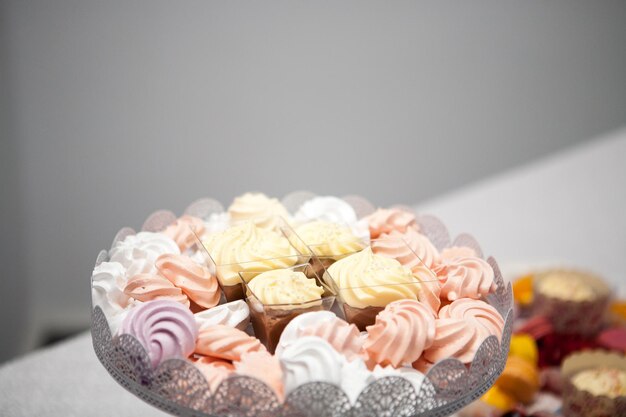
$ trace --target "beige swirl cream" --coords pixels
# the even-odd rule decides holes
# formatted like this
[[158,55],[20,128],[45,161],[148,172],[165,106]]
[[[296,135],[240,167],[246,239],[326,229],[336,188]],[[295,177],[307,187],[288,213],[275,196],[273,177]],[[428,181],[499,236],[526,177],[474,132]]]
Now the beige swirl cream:
[[[333,259],[340,259],[345,256],[361,250],[366,246],[363,240],[356,236],[348,226],[321,220],[309,222],[296,226],[295,231],[301,241],[296,244],[300,253],[308,253],[307,246],[313,254],[323,257],[329,257]],[[302,246],[303,242],[307,247]]]
[[295,271],[288,269],[280,269],[261,273],[248,283],[248,289],[265,305],[292,304],[305,303],[311,301],[320,300],[324,291],[322,287],[317,286],[314,279],[307,278],[303,272]]
[[[202,242],[215,263],[217,276],[229,301],[243,298],[243,290],[241,289],[239,272],[255,271],[259,273],[270,270],[286,268],[295,265],[298,260],[297,252],[285,237],[271,230],[263,229],[250,222],[245,222],[221,232],[210,235]],[[236,287],[237,291],[229,292],[227,287]],[[245,274],[248,279],[252,279],[256,274]]]
[[246,193],[234,199],[228,210],[231,224],[235,225],[247,221],[251,221],[258,227],[269,229],[273,229],[280,225],[281,219],[289,219],[289,214],[285,207],[276,198],[270,198],[262,193]]

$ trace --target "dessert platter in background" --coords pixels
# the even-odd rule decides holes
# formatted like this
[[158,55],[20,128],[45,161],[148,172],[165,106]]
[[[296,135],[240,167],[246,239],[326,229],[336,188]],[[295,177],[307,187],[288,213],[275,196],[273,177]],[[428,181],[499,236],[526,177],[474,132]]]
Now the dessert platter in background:
[[448,416],[479,397],[491,387],[506,365],[513,325],[513,298],[511,285],[505,283],[493,257],[485,259],[476,239],[464,233],[452,240],[444,224],[433,216],[418,214],[403,206],[378,209],[361,196],[321,197],[308,192],[294,192],[280,200],[257,193],[247,193],[235,199],[227,209],[211,198],[200,199],[190,205],[180,217],[164,209],[149,216],[139,232],[127,227],[118,232],[110,249],[100,251],[92,276],[92,334],[95,353],[114,379],[141,399],[173,415],[194,416]]
[[507,362],[502,373],[493,386],[478,400],[458,412],[458,417],[591,417],[626,416],[626,302],[613,295],[619,293],[618,288],[611,288],[604,279],[588,271],[560,266],[553,262],[517,267],[511,273],[516,314]]

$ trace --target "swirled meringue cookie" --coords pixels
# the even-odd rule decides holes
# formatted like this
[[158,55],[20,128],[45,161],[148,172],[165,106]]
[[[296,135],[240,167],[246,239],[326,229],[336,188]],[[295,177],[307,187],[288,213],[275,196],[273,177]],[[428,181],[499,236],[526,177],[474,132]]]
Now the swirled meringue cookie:
[[342,300],[352,307],[363,308],[372,306],[383,307],[391,302],[402,299],[418,299],[420,291],[420,281],[415,278],[410,270],[402,266],[397,260],[376,254],[368,247],[360,252],[346,257],[332,264],[328,269],[328,274],[339,289],[339,293]]
[[296,245],[298,250],[302,253],[308,253],[308,247],[316,256],[329,257],[336,259],[340,259],[345,256],[363,249],[366,245],[364,241],[353,233],[349,227],[339,224],[326,221],[317,220],[299,225],[294,229],[300,239],[306,246],[300,247]]
[[199,369],[206,379],[212,392],[215,392],[222,381],[234,374],[234,367],[231,363],[227,361],[209,357],[200,357],[194,361],[195,366]]
[[369,226],[370,234],[371,238],[377,238],[384,233],[389,233],[394,230],[404,233],[409,229],[413,229],[419,232],[419,227],[416,221],[416,217],[414,213],[404,210],[395,208],[389,209],[381,208],[365,218]]
[[219,305],[215,307],[199,312],[194,315],[199,328],[200,329],[215,325],[224,325],[236,328],[240,330],[245,331],[250,321],[250,313],[249,308],[245,301],[241,300],[237,300],[235,301]]
[[180,303],[188,307],[190,305],[188,297],[182,291],[182,290],[174,285],[168,280],[162,276],[150,274],[137,274],[128,280],[124,288],[124,292],[127,296],[139,301],[145,302],[157,299],[169,299]]
[[391,367],[393,366],[381,367],[380,365],[376,365],[372,372],[376,380],[387,377],[401,377],[409,381],[415,390],[416,393],[419,393],[423,382],[425,378],[424,374],[412,368],[407,366],[397,368]]
[[286,220],[289,219],[289,214],[284,206],[276,198],[270,198],[262,193],[247,193],[235,198],[228,210],[230,217],[231,224],[235,225],[242,222],[251,221],[258,227],[269,229],[273,229],[280,226],[281,218]]
[[315,279],[310,279],[302,272],[296,271],[289,269],[279,269],[264,272],[258,275],[248,283],[248,289],[259,301],[265,305],[294,304],[304,303],[321,299],[324,289],[316,284]]
[[478,257],[475,250],[469,247],[463,246],[453,246],[449,247],[443,249],[440,254],[441,258],[447,260],[452,260],[458,258]]
[[403,364],[411,364],[419,358],[425,350],[431,346],[435,338],[435,319],[431,310],[415,300],[401,300],[388,304],[386,308],[377,315],[375,324],[367,327],[368,335],[363,347],[371,360],[384,366],[391,365],[396,368]]
[[160,255],[169,253],[174,254],[180,254],[180,250],[176,242],[169,237],[161,233],[145,232],[141,232],[134,235],[127,236],[124,240],[116,242],[109,252],[110,261],[120,263],[126,268],[128,277],[141,273],[156,273],[154,262]]
[[284,399],[284,394],[283,373],[280,362],[278,358],[265,351],[260,351],[256,352],[242,353],[240,361],[234,362],[234,364],[237,374],[244,375],[256,378],[268,385],[276,394],[279,400]]
[[215,306],[220,302],[221,292],[216,277],[212,276],[209,270],[204,266],[197,264],[190,258],[184,255],[174,255],[166,254],[159,257],[155,262],[155,264],[160,273],[174,285],[181,289],[189,298],[199,306],[205,308],[210,308]]
[[356,224],[358,220],[357,215],[352,206],[342,199],[332,196],[318,196],[304,202],[297,211],[294,216],[294,221],[302,223],[314,220],[319,220],[338,224],[351,225]]
[[277,354],[282,351],[290,344],[304,336],[317,336],[328,342],[333,348],[350,360],[354,359],[362,353],[364,340],[356,327],[337,317],[334,313],[327,311],[315,311],[301,314],[292,320],[283,331],[276,349]]
[[94,268],[92,276],[92,300],[94,306],[99,306],[105,315],[113,333],[117,330],[126,309],[134,304],[134,300],[124,293],[124,288],[126,280],[126,271],[122,264],[115,262],[103,262]]
[[195,349],[196,353],[208,356],[230,360],[240,360],[242,354],[247,352],[266,351],[266,349],[257,338],[250,336],[244,332],[235,328],[224,325],[213,325],[203,327],[199,332]]
[[456,258],[442,262],[435,270],[439,278],[441,285],[441,297],[453,301],[465,297],[478,299],[490,293],[494,288],[494,272],[490,265],[482,259],[475,257],[467,258]]
[[279,356],[284,374],[285,388],[285,392],[288,394],[299,386],[311,382],[326,382],[340,386],[342,371],[345,360],[329,343],[319,337],[309,336],[300,338],[285,348]]
[[167,227],[162,233],[174,240],[182,253],[194,246],[197,242],[196,235],[199,237],[203,235],[205,231],[205,225],[202,219],[188,215],[184,215],[176,220],[176,221]]
[[[239,285],[240,281],[239,272],[248,272],[252,271],[259,272],[275,269],[286,268],[295,265],[298,260],[297,252],[285,237],[275,232],[257,227],[250,221],[239,225],[231,227],[223,232],[209,235],[203,243],[205,247],[217,265],[217,275],[223,286]],[[245,274],[251,280],[254,276],[250,274]]]
[[425,267],[431,270],[440,263],[440,255],[438,251],[427,237],[418,232],[413,227],[404,232],[400,232],[395,229],[388,233],[381,234],[378,239],[372,241],[373,252],[397,259],[400,263],[414,271],[420,267]]
[[450,357],[454,357],[467,364],[472,361],[477,350],[483,341],[490,335],[501,337],[504,321],[496,309],[483,301],[464,298],[455,301],[439,310],[439,318],[435,320],[436,327],[435,338],[431,347],[425,351],[424,358],[432,363]]
[[153,367],[157,367],[163,361],[173,358],[186,358],[193,353],[196,339],[198,332],[194,318],[188,308],[175,301],[161,299],[146,302],[132,309],[122,323],[121,333],[129,334],[135,337],[147,351]]

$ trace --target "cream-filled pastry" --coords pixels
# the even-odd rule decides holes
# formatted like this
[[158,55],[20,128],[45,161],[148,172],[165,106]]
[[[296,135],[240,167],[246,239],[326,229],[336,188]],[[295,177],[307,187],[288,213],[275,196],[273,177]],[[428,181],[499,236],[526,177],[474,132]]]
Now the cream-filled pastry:
[[280,226],[281,218],[285,219],[289,219],[289,214],[284,206],[276,198],[270,198],[262,193],[246,193],[236,198],[227,210],[230,217],[231,224],[235,225],[242,222],[251,221],[257,226],[262,228],[271,229]]
[[260,302],[266,305],[291,304],[296,304],[319,300],[321,299],[324,289],[317,285],[315,279],[307,278],[303,272],[295,271],[288,269],[279,269],[261,273],[248,283],[248,289]]
[[335,259],[340,259],[345,256],[363,249],[366,243],[360,238],[356,236],[350,228],[344,225],[321,220],[318,220],[302,224],[296,227],[295,231],[302,242],[295,239],[298,250],[302,253],[308,253],[307,248],[310,248],[311,252],[317,256],[328,257]]
[[[226,286],[240,284],[239,272],[247,272],[251,271],[260,272],[276,269],[285,268],[295,265],[298,260],[297,252],[284,236],[276,232],[258,227],[253,222],[245,222],[224,231],[207,236],[203,243],[206,249],[216,264],[218,278],[222,284]],[[252,279],[255,274],[245,274],[246,279]]]
[[368,247],[360,252],[346,257],[336,262],[328,268],[328,274],[334,282],[339,290],[340,296],[344,302],[353,307],[364,308],[372,306],[383,307],[394,301],[402,299],[419,299],[421,284],[419,280],[414,277],[411,270],[401,265],[397,260],[376,254]]

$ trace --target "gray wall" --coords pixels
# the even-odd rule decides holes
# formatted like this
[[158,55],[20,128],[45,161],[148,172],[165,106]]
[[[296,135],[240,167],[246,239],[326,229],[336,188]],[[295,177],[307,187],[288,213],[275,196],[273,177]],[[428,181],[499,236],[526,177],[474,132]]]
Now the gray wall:
[[3,202],[14,225],[4,234],[2,251],[12,269],[3,269],[0,320],[18,311],[27,323],[15,339],[21,349],[35,345],[42,329],[85,324],[88,317],[88,278],[97,250],[107,246],[117,229],[125,225],[139,226],[147,213],[162,207],[180,210],[197,196],[210,195],[227,202],[244,190],[257,189],[279,196],[293,189],[311,189],[320,193],[363,193],[380,205],[396,202],[414,203],[623,125],[626,121],[626,1],[487,1],[429,2],[314,1],[223,2],[19,0],[3,2],[3,90],[7,88],[2,157]]

